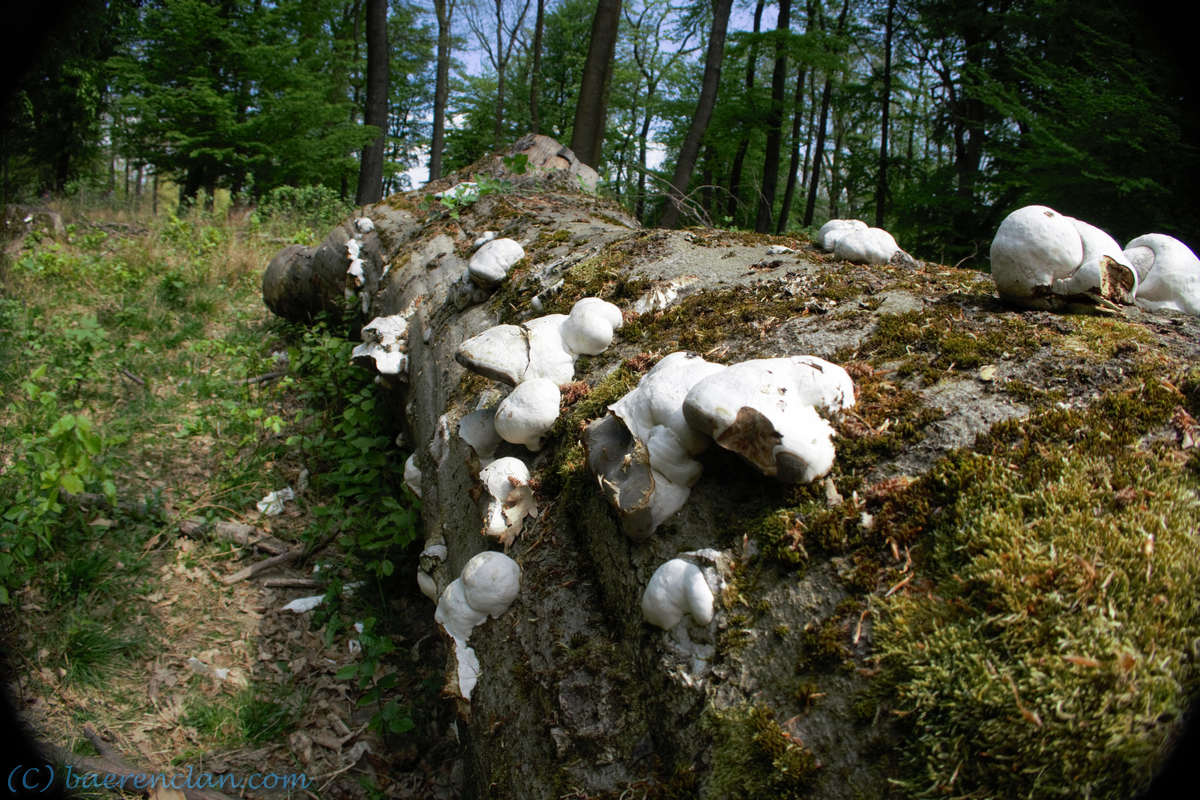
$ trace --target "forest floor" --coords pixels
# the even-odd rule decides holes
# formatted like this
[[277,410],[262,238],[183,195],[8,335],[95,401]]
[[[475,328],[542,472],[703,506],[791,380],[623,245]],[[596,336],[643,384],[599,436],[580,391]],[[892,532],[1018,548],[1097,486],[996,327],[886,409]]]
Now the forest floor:
[[[403,457],[385,433],[363,427],[376,394],[369,375],[349,364],[350,341],[325,328],[306,332],[273,319],[260,300],[260,275],[270,257],[288,241],[314,242],[329,222],[283,214],[271,219],[196,212],[183,218],[62,209],[66,227],[57,235],[35,230],[9,243],[0,268],[0,625],[9,656],[9,689],[43,740],[104,771],[120,763],[140,773],[188,774],[232,797],[452,797],[462,781],[450,712],[438,699],[444,652],[429,603],[411,578],[417,519],[401,481]],[[272,553],[187,529],[191,520],[237,523],[300,556],[241,581],[229,577]],[[373,472],[382,494],[354,501],[338,493],[364,472]],[[256,501],[287,486],[298,493],[276,516],[259,512]],[[305,614],[282,609],[290,600],[323,595],[324,603]],[[384,526],[365,510],[382,505]]]

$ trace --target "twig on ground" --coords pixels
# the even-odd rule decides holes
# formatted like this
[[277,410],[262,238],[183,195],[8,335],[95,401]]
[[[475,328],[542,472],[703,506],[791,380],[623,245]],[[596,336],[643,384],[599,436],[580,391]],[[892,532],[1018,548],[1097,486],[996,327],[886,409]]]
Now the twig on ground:
[[296,548],[257,562],[221,579],[223,584],[230,585],[248,579],[264,571],[280,565],[288,563],[301,557],[304,553],[303,548]]
[[[133,793],[148,796],[162,788],[164,780],[169,781],[176,775],[187,775],[185,771],[170,774],[132,767],[114,747],[104,740],[89,726],[85,725],[83,733],[101,754],[99,758],[76,755],[60,747],[49,747],[51,757],[62,764],[70,766],[78,778],[84,781],[84,775],[92,773],[96,774],[95,788],[104,788],[118,794]],[[171,784],[187,800],[235,800],[230,796],[214,790],[187,787],[181,789]],[[87,786],[92,787],[92,783],[88,781]]]

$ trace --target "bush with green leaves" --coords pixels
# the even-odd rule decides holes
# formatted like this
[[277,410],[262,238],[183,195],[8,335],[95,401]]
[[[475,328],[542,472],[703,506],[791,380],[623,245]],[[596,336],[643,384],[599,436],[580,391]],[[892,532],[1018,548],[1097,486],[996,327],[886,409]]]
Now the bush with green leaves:
[[285,220],[319,229],[328,228],[345,218],[351,211],[353,206],[332,189],[326,186],[317,185],[303,187],[283,186],[277,187],[266,194],[259,203],[254,213],[254,221],[258,224],[265,224],[273,220]]

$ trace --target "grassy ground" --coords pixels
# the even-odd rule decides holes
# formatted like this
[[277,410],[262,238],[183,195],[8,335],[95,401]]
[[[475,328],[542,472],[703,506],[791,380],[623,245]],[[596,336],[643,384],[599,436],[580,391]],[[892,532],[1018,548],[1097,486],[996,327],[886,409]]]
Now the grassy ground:
[[[417,517],[401,480],[403,458],[374,410],[380,401],[368,374],[349,365],[350,341],[325,327],[302,331],[274,320],[262,305],[258,281],[269,258],[288,241],[313,242],[343,210],[325,198],[281,198],[267,214],[132,217],[126,213],[65,209],[67,236],[32,233],[10,246],[0,265],[0,618],[11,652],[13,693],[48,739],[82,756],[96,753],[83,731],[90,725],[140,769],[187,767],[243,777],[251,773],[306,774],[316,796],[394,795],[404,769],[441,781],[422,759],[442,728],[433,713],[438,644],[427,601],[413,597],[411,574],[399,569],[416,538]],[[267,555],[206,536],[184,537],[179,522],[196,519],[241,521],[306,551],[294,565],[229,585],[219,579]],[[255,502],[274,489],[305,487],[278,517],[259,514]],[[279,611],[290,598],[324,594],[327,602],[309,615]],[[313,588],[267,588],[264,578],[317,578]]]

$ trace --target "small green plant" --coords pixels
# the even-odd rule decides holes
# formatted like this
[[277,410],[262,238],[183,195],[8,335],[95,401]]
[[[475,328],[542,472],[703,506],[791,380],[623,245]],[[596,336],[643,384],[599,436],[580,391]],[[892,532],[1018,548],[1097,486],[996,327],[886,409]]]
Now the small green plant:
[[346,665],[335,676],[340,680],[352,680],[363,693],[357,703],[362,707],[375,706],[375,712],[371,721],[372,728],[384,735],[405,733],[413,729],[414,724],[407,707],[401,704],[396,697],[391,696],[399,682],[399,674],[393,670],[381,669],[387,657],[395,651],[395,645],[389,637],[375,633],[376,619],[371,616],[361,623],[362,629],[358,635],[361,651],[361,658],[357,663]]

